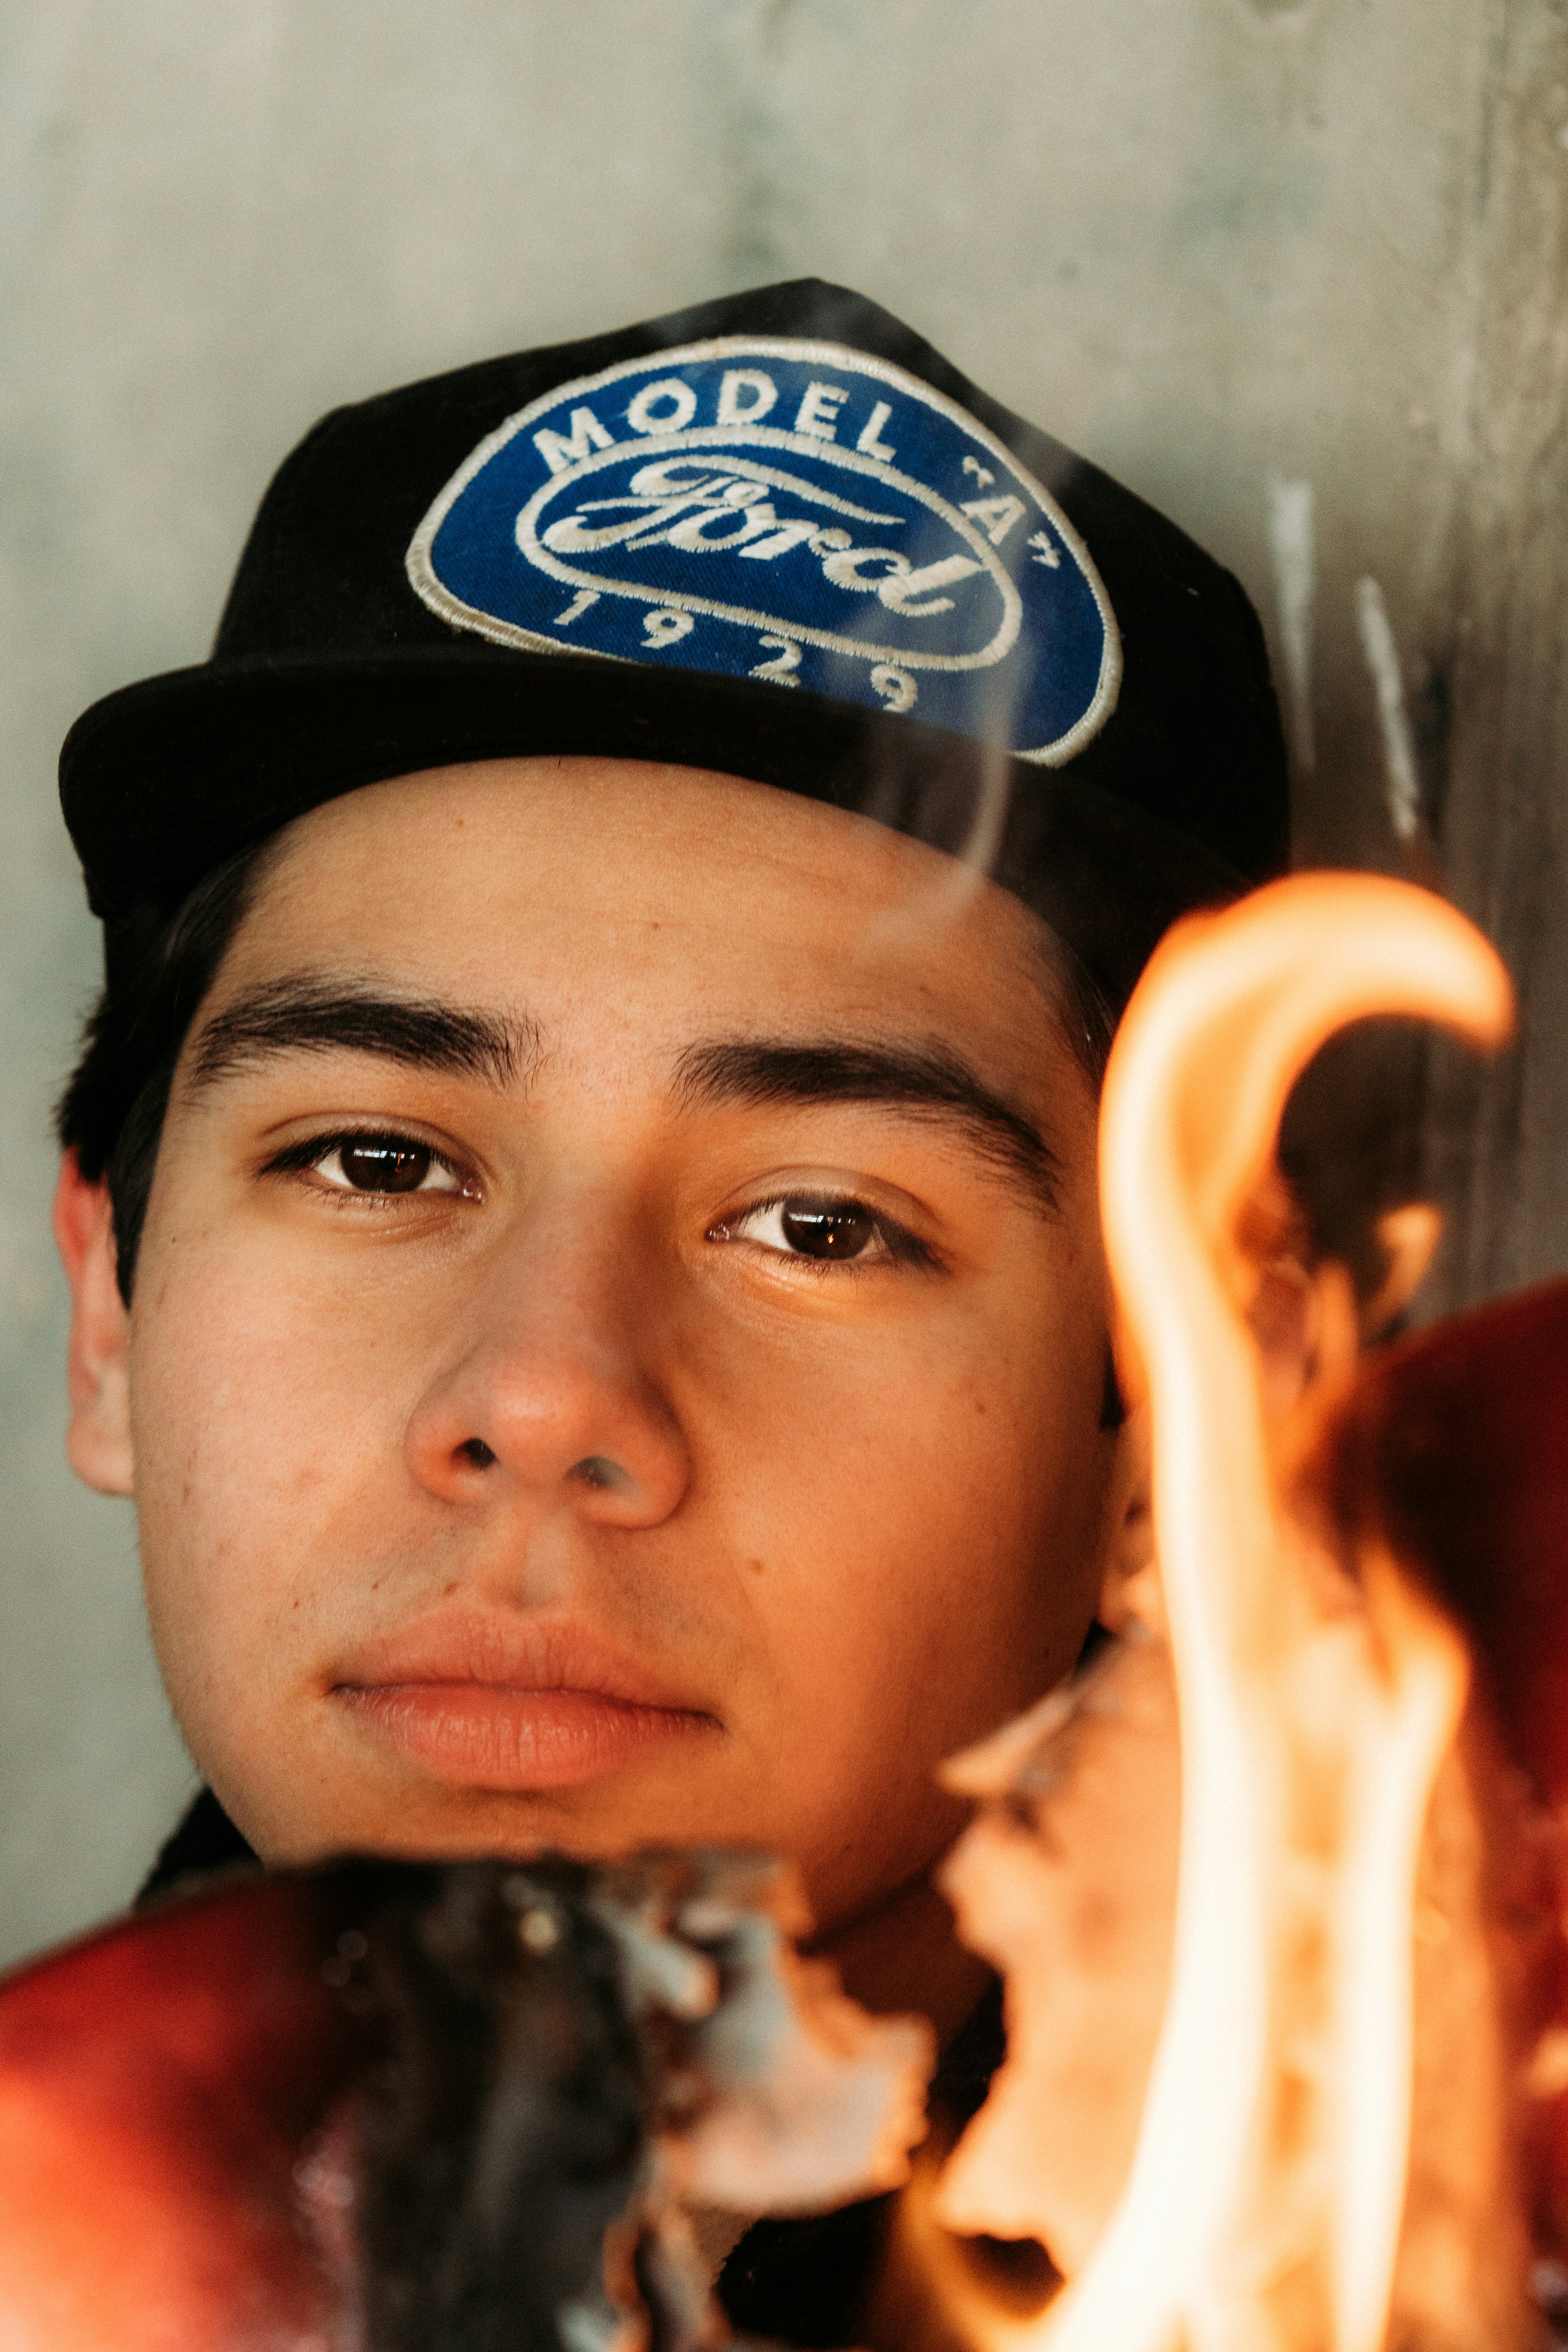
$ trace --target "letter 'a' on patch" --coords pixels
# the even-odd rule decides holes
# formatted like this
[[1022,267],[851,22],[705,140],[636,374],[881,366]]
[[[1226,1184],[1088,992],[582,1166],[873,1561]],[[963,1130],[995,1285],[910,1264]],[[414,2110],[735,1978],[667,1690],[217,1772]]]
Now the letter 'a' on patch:
[[1114,709],[1122,664],[1117,624],[1089,550],[1057,503],[1000,440],[955,403],[894,364],[845,346],[788,338],[731,337],[660,351],[559,387],[497,425],[446,485],[416,530],[405,561],[412,587],[447,622],[507,646],[582,654],[799,688],[881,713],[906,714],[1054,767],[1080,751]]

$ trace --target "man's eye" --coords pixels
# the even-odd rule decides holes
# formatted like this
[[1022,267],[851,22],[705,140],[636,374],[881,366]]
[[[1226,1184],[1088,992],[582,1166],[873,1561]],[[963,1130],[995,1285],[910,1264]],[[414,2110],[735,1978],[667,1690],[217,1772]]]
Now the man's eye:
[[747,1241],[781,1253],[820,1262],[841,1262],[922,1254],[913,1238],[878,1216],[863,1203],[853,1200],[800,1195],[763,1203],[714,1229],[714,1237]]
[[391,1135],[357,1135],[310,1146],[292,1163],[310,1168],[333,1188],[367,1194],[389,1195],[424,1192],[458,1192],[463,1189],[456,1171],[432,1147],[407,1137]]

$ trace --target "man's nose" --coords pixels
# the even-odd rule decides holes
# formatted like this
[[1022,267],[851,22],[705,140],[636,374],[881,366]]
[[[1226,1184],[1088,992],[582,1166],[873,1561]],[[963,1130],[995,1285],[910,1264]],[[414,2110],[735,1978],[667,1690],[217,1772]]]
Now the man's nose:
[[630,1528],[657,1525],[674,1512],[685,1493],[690,1468],[685,1439],[648,1348],[662,1320],[658,1301],[623,1253],[569,1225],[556,1233],[520,1237],[469,1304],[468,1340],[426,1391],[407,1426],[405,1453],[414,1475],[431,1494],[457,1502],[479,1502],[503,1486],[598,1523]]

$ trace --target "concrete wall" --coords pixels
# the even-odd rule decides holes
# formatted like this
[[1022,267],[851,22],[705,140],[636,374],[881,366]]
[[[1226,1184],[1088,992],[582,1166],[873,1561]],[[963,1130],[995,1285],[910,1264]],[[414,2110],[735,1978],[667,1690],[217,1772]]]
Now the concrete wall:
[[95,972],[95,946],[52,797],[57,740],[89,698],[136,675],[200,658],[251,509],[279,456],[327,404],[489,352],[589,331],[731,288],[807,271],[849,280],[906,316],[982,382],[1162,504],[1238,570],[1267,614],[1292,718],[1305,855],[1442,873],[1519,957],[1532,992],[1528,1054],[1432,1133],[1459,1220],[1443,1296],[1501,1287],[1568,1260],[1561,1135],[1568,1086],[1561,856],[1565,330],[1561,298],[1568,111],[1563,0],[16,0],[0,10],[0,999],[6,1026],[0,1074],[0,1954],[22,1951],[123,1900],[188,1781],[141,1631],[130,1517],[72,1488],[60,1456],[64,1297],[47,1242],[48,1114]]

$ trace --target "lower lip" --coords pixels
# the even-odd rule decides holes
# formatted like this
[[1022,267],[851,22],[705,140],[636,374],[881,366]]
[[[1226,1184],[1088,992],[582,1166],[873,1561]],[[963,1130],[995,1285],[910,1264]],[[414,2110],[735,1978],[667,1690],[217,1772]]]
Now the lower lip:
[[718,1728],[710,1716],[631,1704],[593,1693],[570,1690],[528,1691],[463,1683],[342,1687],[340,1694],[391,1744],[436,1777],[455,1786],[522,1793],[574,1787],[607,1776],[660,1747]]

